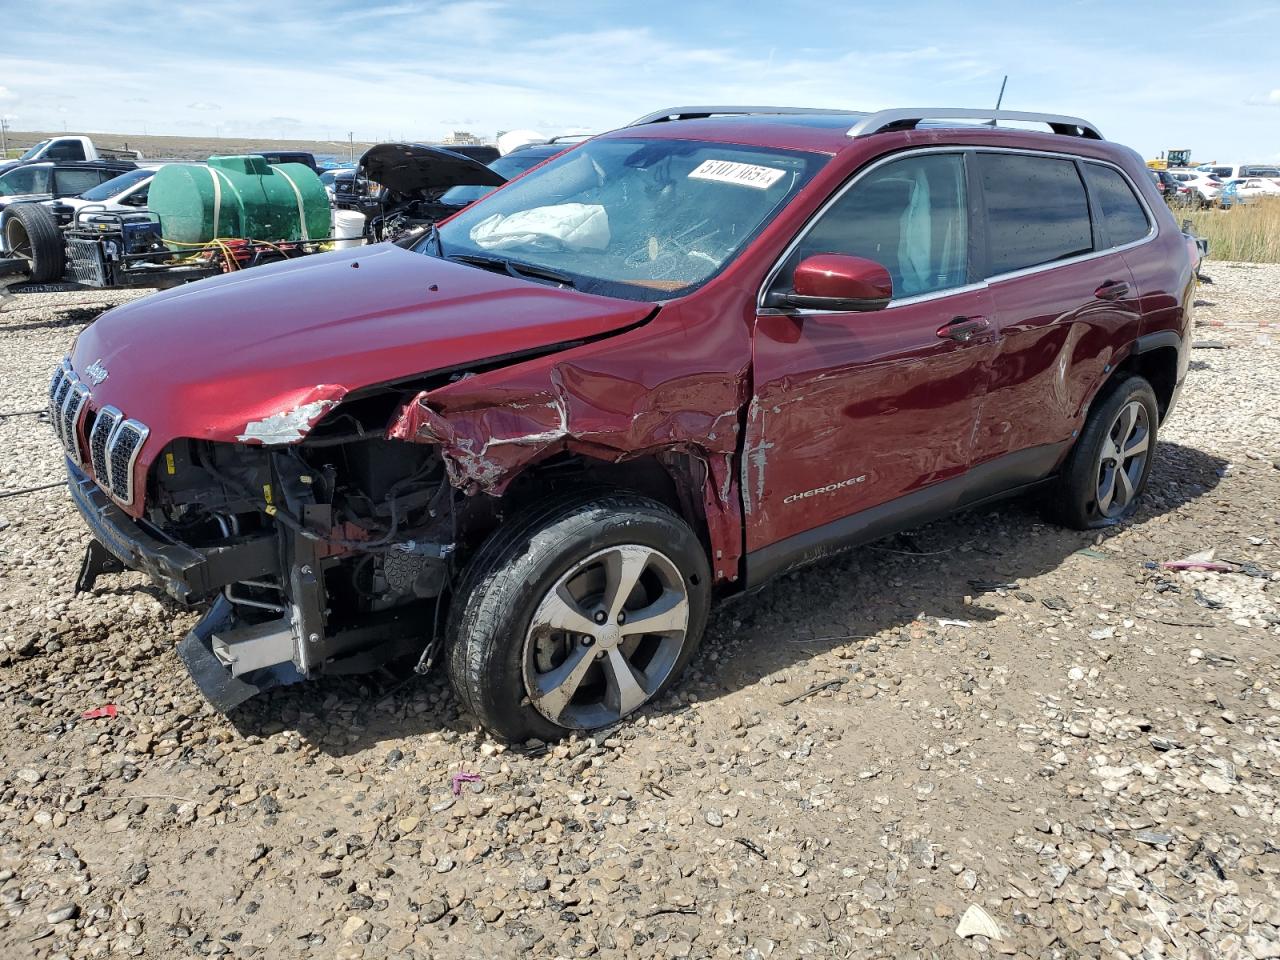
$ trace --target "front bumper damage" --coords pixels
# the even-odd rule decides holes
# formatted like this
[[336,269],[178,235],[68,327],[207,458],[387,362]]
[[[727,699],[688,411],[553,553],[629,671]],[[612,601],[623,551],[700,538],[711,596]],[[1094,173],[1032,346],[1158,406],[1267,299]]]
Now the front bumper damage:
[[[125,567],[146,573],[178,602],[189,603],[237,581],[264,576],[279,569],[279,556],[276,537],[267,535],[209,548],[195,548],[161,538],[157,532],[145,528],[114,503],[104,490],[67,459],[70,494],[94,536],[96,542]],[[91,549],[78,589],[91,589],[96,572],[109,572],[109,568],[96,563],[101,554]]]
[[305,679],[292,663],[281,663],[269,668],[258,669],[237,677],[221,652],[215,652],[215,644],[234,630],[235,612],[233,604],[220,595],[203,618],[178,645],[177,652],[202,694],[219,711],[227,713],[247,700],[270,689]]
[[[324,565],[333,561],[315,540],[281,528],[200,548],[178,542],[128,515],[93,481],[68,459],[66,464],[72,498],[95,537],[87,551],[76,591],[91,589],[97,576],[124,568],[144,572],[180,604],[189,605],[214,600],[202,620],[180,643],[177,651],[203,695],[218,709],[226,713],[261,691],[325,674],[365,673],[398,656],[419,652],[429,639],[419,619],[390,610],[353,624],[331,624],[324,578]],[[236,595],[236,586],[261,584],[264,578],[279,583],[280,603],[255,602]]]

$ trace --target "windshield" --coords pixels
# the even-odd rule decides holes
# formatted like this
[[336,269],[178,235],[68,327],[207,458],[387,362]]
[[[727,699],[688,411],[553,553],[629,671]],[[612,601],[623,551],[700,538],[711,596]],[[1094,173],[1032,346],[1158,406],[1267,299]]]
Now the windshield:
[[578,289],[639,300],[661,300],[680,295],[709,280],[731,261],[828,159],[822,155],[727,144],[673,140],[606,139],[588,142],[464,210],[439,228],[416,248],[421,252],[524,271],[532,268],[563,277]]
[[145,169],[139,169],[128,172],[104,182],[86,191],[79,196],[85,200],[99,202],[106,201],[119,194],[143,180],[152,177],[155,171]]
[[51,140],[47,139],[34,145],[30,148],[18,158],[21,161],[27,161],[35,158],[43,148],[49,144]]

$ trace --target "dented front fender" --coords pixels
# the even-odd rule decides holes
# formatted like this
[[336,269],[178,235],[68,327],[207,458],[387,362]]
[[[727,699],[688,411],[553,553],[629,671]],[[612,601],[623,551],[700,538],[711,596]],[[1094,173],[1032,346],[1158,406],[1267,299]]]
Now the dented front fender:
[[749,355],[745,344],[707,355],[714,345],[691,339],[682,324],[670,321],[604,341],[475,375],[417,394],[404,406],[388,429],[388,438],[438,446],[451,483],[463,491],[500,496],[523,471],[563,451],[607,462],[622,462],[641,456],[679,451],[702,460],[707,466],[704,490],[684,491],[703,506],[713,550],[712,563],[719,580],[736,580],[741,553],[742,515],[734,463],[738,447]]

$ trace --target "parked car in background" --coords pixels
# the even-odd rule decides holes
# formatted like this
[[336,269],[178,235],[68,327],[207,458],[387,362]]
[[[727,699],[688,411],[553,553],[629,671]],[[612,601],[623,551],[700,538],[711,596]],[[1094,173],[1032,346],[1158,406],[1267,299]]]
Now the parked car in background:
[[37,161],[14,166],[0,174],[0,209],[19,202],[46,200],[76,196],[122,174],[138,168],[136,162],[125,160],[96,160],[92,161]]
[[441,145],[442,148],[474,160],[482,164],[488,164],[499,158],[501,154],[496,146],[485,144],[458,144],[454,145]]
[[146,207],[149,187],[156,170],[148,168],[139,168],[121,174],[94,187],[75,197],[65,197],[55,200],[46,201],[54,211],[60,222],[66,222],[73,218],[76,212],[85,209],[108,213],[123,212],[134,212]]
[[[336,182],[338,178],[351,179],[355,178],[355,166],[345,166],[328,169],[320,173],[320,179],[332,203],[335,198],[336,194]],[[349,185],[343,192],[348,196],[352,195],[353,191]]]
[[256,154],[263,157],[271,164],[295,163],[304,165],[319,174],[320,170],[315,157],[312,153],[303,151],[264,151]]
[[1221,192],[1218,201],[1220,206],[1225,209],[1238,205],[1246,205],[1261,198],[1280,197],[1280,178],[1252,177],[1232,180]]
[[96,146],[90,137],[78,135],[64,135],[43,140],[29,148],[16,159],[0,161],[0,172],[22,164],[38,161],[88,161],[104,159],[129,160],[142,160],[142,154],[136,150],[104,148]]
[[1222,182],[1216,175],[1193,169],[1174,169],[1167,173],[1185,187],[1185,191],[1179,190],[1179,198],[1194,206],[1202,207],[1211,205],[1215,202],[1222,187]]
[[[507,180],[511,180],[548,159],[568,149],[573,144],[550,141],[544,144],[530,144],[524,145],[488,164],[489,169]],[[461,209],[491,192],[497,186],[459,185],[446,190],[439,198],[439,204],[448,214]]]
[[405,143],[386,143],[373,146],[361,157],[354,176],[334,180],[334,206],[359,211],[365,218],[365,236],[370,243],[385,241],[399,242],[404,237],[424,230],[458,208],[440,206],[440,198],[448,189],[461,185],[499,186],[506,180],[479,160],[441,146]]
[[1273,178],[1280,177],[1280,167],[1275,164],[1260,163],[1242,164],[1210,164],[1197,165],[1195,171],[1214,175],[1223,183],[1233,180],[1261,177]]
[[[73,499],[94,534],[79,582],[124,566],[142,570],[183,602],[214,601],[177,651],[210,701],[224,710],[269,687],[404,659],[446,664],[462,710],[502,739],[520,741],[609,726],[666,692],[697,650],[711,605],[817,560],[974,504],[1033,490],[1064,524],[1085,530],[1113,525],[1135,514],[1156,458],[1156,440],[1188,372],[1197,250],[1160,199],[1138,156],[1076,117],[998,111],[894,109],[871,114],[773,108],[668,108],[567,151],[426,232],[415,247],[364,246],[139,300],[108,311],[83,331],[51,381],[51,411]],[[1044,134],[957,120],[1045,124]]]
[[1184,185],[1166,170],[1150,170],[1151,177],[1161,197],[1168,202],[1174,202],[1178,200],[1179,188]]

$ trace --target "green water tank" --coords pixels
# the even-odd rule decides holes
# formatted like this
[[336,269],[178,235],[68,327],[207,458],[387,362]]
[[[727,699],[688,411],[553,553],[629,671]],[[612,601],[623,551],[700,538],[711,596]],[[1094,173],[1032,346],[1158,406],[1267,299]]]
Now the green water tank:
[[326,239],[331,233],[331,214],[328,196],[316,173],[300,163],[270,164],[261,156],[210,157],[207,164],[168,164],[158,169],[149,188],[147,208],[159,218],[163,237],[174,249],[218,239],[238,238],[271,242]]

